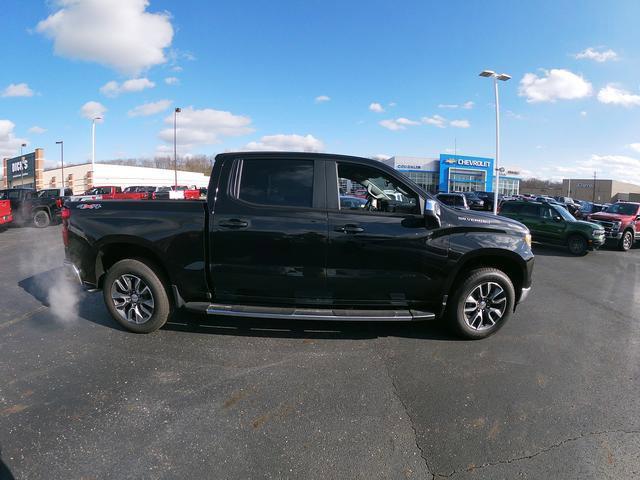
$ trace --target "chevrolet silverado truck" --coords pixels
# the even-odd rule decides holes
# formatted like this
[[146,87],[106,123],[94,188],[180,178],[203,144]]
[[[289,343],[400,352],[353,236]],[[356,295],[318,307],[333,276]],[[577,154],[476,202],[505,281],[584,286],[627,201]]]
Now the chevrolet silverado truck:
[[[214,315],[301,320],[413,321],[443,318],[464,338],[475,339],[489,336],[502,327],[531,289],[533,261],[528,228],[516,221],[486,213],[457,209],[441,204],[403,174],[375,160],[330,154],[258,152],[219,154],[215,160],[206,201],[159,200],[151,202],[115,201],[66,202],[62,218],[67,271],[81,286],[101,290],[108,310],[118,324],[133,332],[149,333],[163,326],[177,307]],[[358,190],[368,192],[365,205],[359,209],[341,208],[340,197]]]
[[0,190],[0,200],[9,200],[11,208],[13,219],[17,224],[24,225],[31,224],[39,228],[43,228],[49,226],[52,222],[60,220],[61,212],[61,204],[53,198],[40,198],[34,189],[22,188],[13,188],[9,189]]
[[587,218],[592,222],[599,224],[604,228],[605,232],[606,241],[616,244],[619,249],[623,251],[628,251],[636,241],[640,240],[640,203],[628,202],[619,202],[611,205],[606,210],[591,214]]

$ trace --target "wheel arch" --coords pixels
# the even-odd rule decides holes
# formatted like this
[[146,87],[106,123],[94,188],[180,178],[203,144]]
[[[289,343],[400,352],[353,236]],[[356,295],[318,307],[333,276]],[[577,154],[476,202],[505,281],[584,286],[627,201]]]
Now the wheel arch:
[[521,290],[525,280],[525,273],[526,269],[525,262],[519,255],[513,252],[499,249],[481,249],[468,253],[459,260],[457,268],[453,271],[447,279],[445,287],[445,294],[451,295],[465,273],[478,268],[495,268],[503,272],[508,276],[512,283],[516,294],[515,305],[520,300]]

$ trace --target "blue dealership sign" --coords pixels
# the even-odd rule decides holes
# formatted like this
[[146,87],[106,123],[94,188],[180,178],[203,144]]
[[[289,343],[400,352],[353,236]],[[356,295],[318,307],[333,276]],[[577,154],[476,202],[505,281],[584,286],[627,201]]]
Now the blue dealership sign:
[[494,173],[494,158],[477,157],[445,154],[440,154],[439,190],[443,192],[448,192],[452,179],[458,184],[466,182],[474,184],[472,190],[485,191],[493,191]]

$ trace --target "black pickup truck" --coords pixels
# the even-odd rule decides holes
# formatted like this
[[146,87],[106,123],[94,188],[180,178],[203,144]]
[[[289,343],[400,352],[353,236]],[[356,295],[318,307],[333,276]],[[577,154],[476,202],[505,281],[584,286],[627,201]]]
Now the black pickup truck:
[[[101,201],[67,202],[62,215],[67,270],[82,286],[101,290],[112,317],[131,332],[149,333],[163,326],[175,308],[239,317],[332,320],[414,321],[444,317],[461,336],[472,339],[486,337],[501,328],[530,290],[533,262],[528,229],[517,221],[484,213],[452,208],[441,204],[401,173],[376,161],[362,158],[329,154],[258,152],[220,154],[215,159],[206,201]],[[366,194],[366,204],[352,209],[340,205],[340,194]]]
[[62,202],[54,198],[46,196],[39,196],[37,191],[33,189],[23,188],[13,188],[0,190],[0,200],[9,200],[11,204],[11,208],[15,223],[22,225],[31,224],[39,228],[43,228],[48,226],[53,222],[60,221]]

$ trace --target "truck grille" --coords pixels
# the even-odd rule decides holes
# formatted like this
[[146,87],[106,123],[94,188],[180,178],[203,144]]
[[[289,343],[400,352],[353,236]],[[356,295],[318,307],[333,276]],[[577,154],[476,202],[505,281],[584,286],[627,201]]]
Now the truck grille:
[[609,236],[613,232],[615,232],[614,227],[615,226],[614,222],[605,221],[601,220],[595,220],[594,223],[596,223],[600,225],[604,228],[605,234],[605,235]]

